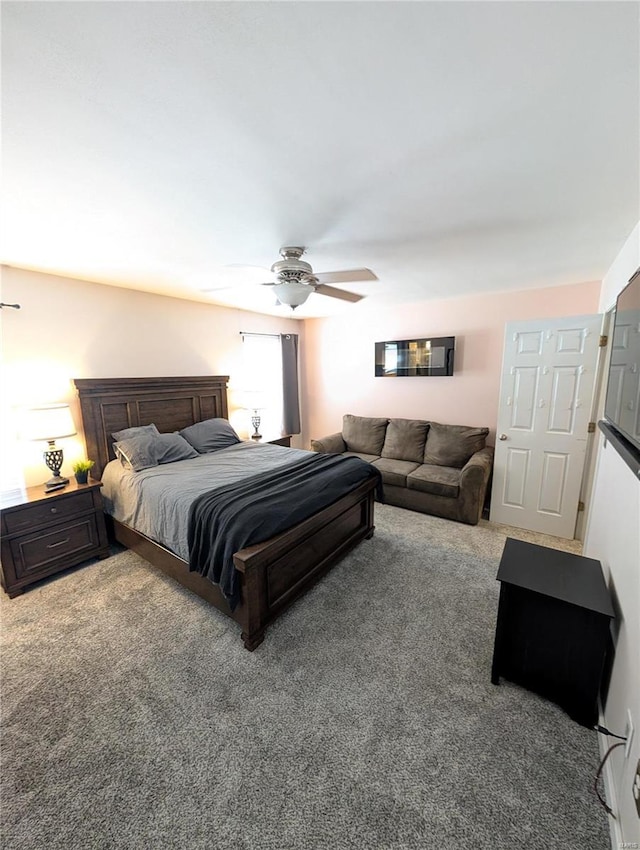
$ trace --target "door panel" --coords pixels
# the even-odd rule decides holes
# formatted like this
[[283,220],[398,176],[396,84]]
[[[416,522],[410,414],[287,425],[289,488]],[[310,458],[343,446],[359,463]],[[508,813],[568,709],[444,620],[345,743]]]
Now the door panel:
[[567,455],[555,452],[545,452],[543,458],[543,468],[538,506],[539,511],[559,516],[561,513],[567,478],[567,470],[569,459]]
[[504,503],[513,507],[524,507],[527,476],[530,464],[530,452],[525,450],[511,448],[507,450],[507,463],[508,473],[505,477],[505,482]]
[[578,382],[575,369],[568,367],[561,367],[554,370],[552,382],[551,399],[549,414],[548,431],[552,433],[573,434],[575,426],[575,413],[577,400]]
[[517,335],[517,351],[518,355],[524,355],[529,354],[538,355],[542,354],[544,334],[540,331],[527,332],[523,331]]
[[532,430],[534,423],[534,406],[538,391],[539,370],[535,367],[514,367],[513,373],[514,377],[513,392],[513,397],[509,397],[507,404],[513,408],[512,427],[524,430]]
[[491,510],[492,521],[573,539],[588,436],[588,422],[592,410],[602,316],[594,315],[511,323],[507,325],[502,373]]

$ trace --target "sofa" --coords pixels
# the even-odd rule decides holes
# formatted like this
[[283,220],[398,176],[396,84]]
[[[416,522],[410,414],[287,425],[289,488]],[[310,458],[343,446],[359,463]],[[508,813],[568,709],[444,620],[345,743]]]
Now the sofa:
[[342,431],[310,442],[314,451],[358,457],[376,466],[381,472],[385,503],[473,525],[477,524],[481,517],[492,471],[494,449],[485,445],[489,430],[485,427],[472,427],[409,419],[364,417],[347,414],[343,417]]

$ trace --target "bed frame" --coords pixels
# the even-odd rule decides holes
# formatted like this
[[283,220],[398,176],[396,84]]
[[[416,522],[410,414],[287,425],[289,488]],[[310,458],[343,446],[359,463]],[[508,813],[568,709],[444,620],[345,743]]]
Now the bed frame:
[[[115,538],[241,625],[244,646],[251,652],[263,641],[267,626],[323,576],[349,551],[364,539],[373,536],[374,483],[372,479],[362,484],[346,496],[294,527],[268,540],[234,553],[234,564],[240,579],[241,601],[233,612],[217,586],[199,574],[189,571],[187,563],[159,544],[120,522],[113,520]],[[160,432],[171,432],[213,417],[228,418],[226,387],[228,376],[201,377],[78,379],[74,381],[80,399],[88,457],[96,461],[91,474],[99,480],[107,463],[114,458],[112,432],[128,427],[155,423]]]

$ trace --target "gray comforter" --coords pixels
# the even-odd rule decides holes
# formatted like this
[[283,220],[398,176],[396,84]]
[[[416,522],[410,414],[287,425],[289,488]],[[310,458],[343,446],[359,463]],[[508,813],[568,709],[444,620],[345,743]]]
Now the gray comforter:
[[203,575],[218,585],[233,611],[240,600],[240,585],[233,558],[234,553],[248,546],[265,541],[289,529],[345,496],[367,480],[374,479],[382,496],[381,471],[357,457],[312,453],[285,467],[251,476],[231,485],[216,488],[198,497],[192,504],[189,521],[189,569]]
[[286,448],[274,445],[243,442],[228,448],[191,459],[158,466],[138,472],[127,471],[118,460],[110,462],[104,470],[102,478],[105,511],[121,522],[163,545],[185,561],[189,561],[188,534],[188,520],[190,507],[196,498],[214,489],[236,483],[244,478],[283,467],[314,454],[308,451]]

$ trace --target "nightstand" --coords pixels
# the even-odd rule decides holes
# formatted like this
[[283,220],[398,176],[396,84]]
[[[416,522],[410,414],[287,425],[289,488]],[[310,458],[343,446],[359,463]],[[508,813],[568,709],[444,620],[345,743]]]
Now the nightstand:
[[253,442],[264,443],[268,443],[282,446],[287,447],[291,447],[291,435],[285,435],[283,436],[275,436],[271,438],[263,436],[259,439],[258,439]]
[[290,447],[291,443],[291,435],[283,435],[285,436],[276,437],[271,439],[268,439],[265,441],[271,444],[287,447]]
[[28,488],[22,495],[1,509],[1,563],[0,578],[3,587],[10,597],[19,596],[30,584],[94,557],[105,558],[110,554],[100,492],[101,482],[91,482],[79,486],[72,479],[65,489],[46,494],[43,486]]

